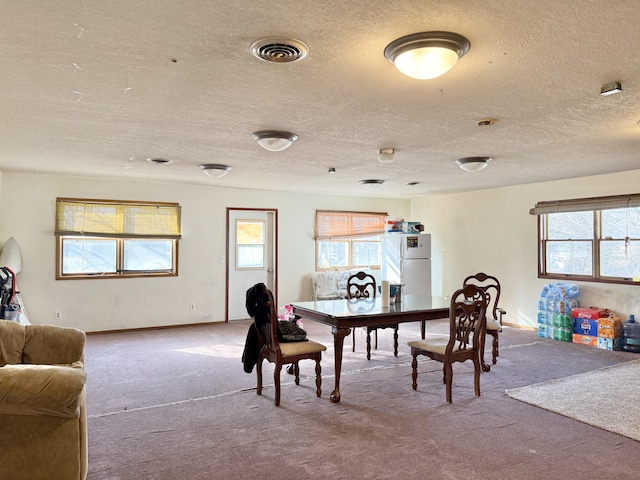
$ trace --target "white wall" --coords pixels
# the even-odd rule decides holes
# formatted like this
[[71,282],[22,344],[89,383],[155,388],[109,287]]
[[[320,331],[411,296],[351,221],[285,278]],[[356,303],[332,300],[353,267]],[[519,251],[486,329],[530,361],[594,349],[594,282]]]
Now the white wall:
[[[309,299],[311,294],[310,276],[314,270],[314,215],[316,209],[348,209],[364,211],[386,211],[392,216],[423,222],[426,232],[432,233],[434,295],[447,295],[454,291],[468,274],[484,271],[496,275],[503,285],[502,305],[507,311],[506,322],[535,327],[537,323],[537,299],[546,280],[537,278],[537,219],[528,210],[541,200],[638,193],[639,171],[480,191],[463,194],[432,196],[411,201],[347,197],[321,196],[203,186],[108,180],[3,172],[0,178],[0,245],[12,236],[19,242],[23,256],[23,270],[18,276],[18,283],[32,323],[52,323],[94,331],[224,321],[225,266],[217,261],[220,255],[225,255],[225,223],[227,207],[274,208],[279,210],[279,303]],[[53,234],[56,197],[70,197],[179,202],[183,208],[179,276],[175,278],[87,280],[55,281],[55,240]],[[578,282],[581,290],[580,304],[610,308],[624,319],[631,313],[640,314],[640,287],[584,282]],[[54,319],[56,310],[64,313],[61,320]],[[189,311],[189,303],[197,304],[197,311]]]
[[[539,201],[634,193],[640,192],[640,170],[621,173],[479,191],[462,194],[433,196],[412,200],[411,218],[418,219],[425,225],[425,232],[432,233],[434,295],[447,295],[459,288],[465,276],[482,271],[495,276],[500,280],[502,288],[501,306],[507,311],[505,322],[537,328],[537,306],[542,286],[550,281],[537,278],[537,218],[529,214],[529,210]],[[586,282],[574,282],[579,285],[581,293],[579,300],[582,306],[597,306],[611,309],[624,320],[632,313],[640,316],[640,286],[633,286]]]
[[[11,236],[16,239],[22,251],[23,269],[16,279],[31,322],[73,326],[89,332],[146,327],[224,321],[225,265],[218,262],[219,256],[226,254],[226,207],[278,209],[279,219],[279,304],[311,299],[311,275],[314,271],[315,244],[313,238],[316,209],[372,211],[385,211],[394,216],[408,217],[411,201],[365,198],[309,195],[205,186],[99,179],[4,172],[0,178],[0,246]],[[56,197],[178,202],[182,207],[182,237],[179,247],[179,277],[150,278],[55,280],[55,247],[54,226]],[[55,311],[62,311],[62,319],[55,320]],[[196,311],[190,311],[189,303],[196,303]]]

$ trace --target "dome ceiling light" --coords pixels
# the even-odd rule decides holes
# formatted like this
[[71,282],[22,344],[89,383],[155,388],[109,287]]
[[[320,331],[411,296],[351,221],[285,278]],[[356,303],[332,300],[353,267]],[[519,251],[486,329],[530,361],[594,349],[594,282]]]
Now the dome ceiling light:
[[493,158],[491,157],[464,157],[455,161],[460,167],[460,168],[468,172],[477,172],[484,169]]
[[445,73],[453,67],[461,57],[465,55],[470,49],[470,41],[463,36],[452,32],[436,31],[411,34],[398,39],[390,43],[384,50],[384,55],[398,70],[406,75],[416,79],[423,80],[435,78]]
[[253,138],[257,141],[260,146],[267,150],[275,152],[284,150],[290,146],[298,137],[296,134],[284,131],[267,130],[252,133]]
[[228,174],[232,167],[222,164],[201,164],[199,166],[206,175],[213,178],[221,178]]

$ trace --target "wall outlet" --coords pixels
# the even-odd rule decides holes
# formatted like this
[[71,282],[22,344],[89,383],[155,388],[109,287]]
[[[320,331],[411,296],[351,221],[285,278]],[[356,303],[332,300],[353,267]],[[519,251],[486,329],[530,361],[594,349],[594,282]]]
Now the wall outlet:
[[62,312],[60,311],[56,311],[55,314],[55,318],[58,319],[62,319]]
[[194,311],[196,308],[195,303],[191,303],[190,306],[190,310]]

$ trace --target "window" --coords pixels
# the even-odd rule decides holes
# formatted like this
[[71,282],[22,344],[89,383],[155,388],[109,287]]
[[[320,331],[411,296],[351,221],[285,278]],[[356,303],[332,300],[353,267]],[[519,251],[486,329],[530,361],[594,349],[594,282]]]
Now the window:
[[316,213],[316,270],[323,270],[341,268],[347,269],[360,267],[379,268],[381,263],[381,236],[384,232],[384,228],[386,213],[351,212],[345,211],[318,211]]
[[59,198],[56,202],[56,227],[55,231],[57,248],[56,263],[56,279],[91,278],[103,278],[177,275],[177,264],[178,242],[180,238],[180,205],[173,203],[155,203]]
[[619,196],[545,202],[538,203],[531,213],[539,216],[539,278],[567,279],[626,284],[640,284],[640,194]]
[[265,265],[265,222],[261,220],[236,220],[236,270],[255,269],[263,269]]

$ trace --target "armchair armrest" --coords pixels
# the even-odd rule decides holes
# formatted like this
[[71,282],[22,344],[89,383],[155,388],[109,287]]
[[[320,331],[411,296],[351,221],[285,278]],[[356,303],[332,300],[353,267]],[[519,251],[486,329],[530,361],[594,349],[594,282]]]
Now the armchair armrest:
[[84,394],[84,389],[86,382],[86,374],[82,367],[82,362],[72,365],[30,365],[26,364],[8,365],[0,368],[0,414],[19,415],[46,415],[69,418],[77,418],[80,414],[80,404]]
[[25,327],[26,335],[26,341],[24,347],[22,363],[29,364],[36,364],[49,365],[60,364],[65,365],[84,360],[84,349],[86,341],[86,333],[76,328],[50,325],[28,325]]

